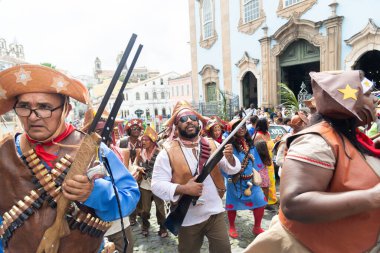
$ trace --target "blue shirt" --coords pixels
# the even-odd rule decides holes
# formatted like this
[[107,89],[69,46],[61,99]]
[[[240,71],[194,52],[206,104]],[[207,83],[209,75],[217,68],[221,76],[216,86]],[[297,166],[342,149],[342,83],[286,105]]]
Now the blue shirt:
[[[103,154],[108,160],[115,182],[116,187],[120,201],[122,213],[123,217],[127,216],[134,211],[139,200],[140,194],[137,182],[135,180],[121,161],[104,143],[101,143],[99,150],[99,155],[100,161]],[[120,219],[115,192],[114,192],[111,180],[109,176],[102,178],[95,179],[93,189],[89,197],[83,204],[94,209],[95,212],[99,218],[105,221],[111,221]],[[20,142],[20,135],[16,135],[15,141],[18,153],[21,155]]]

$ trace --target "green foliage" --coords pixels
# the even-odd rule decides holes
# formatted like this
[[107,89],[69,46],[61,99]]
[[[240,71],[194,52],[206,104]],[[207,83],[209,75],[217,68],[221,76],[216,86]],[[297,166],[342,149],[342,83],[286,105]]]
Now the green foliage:
[[46,63],[41,63],[40,65],[48,67],[54,69],[56,69],[56,66],[51,64],[52,63],[50,63],[44,62]]
[[284,107],[289,111],[295,112],[299,110],[299,103],[294,93],[293,92],[286,84],[282,83],[278,83],[280,90],[281,102]]

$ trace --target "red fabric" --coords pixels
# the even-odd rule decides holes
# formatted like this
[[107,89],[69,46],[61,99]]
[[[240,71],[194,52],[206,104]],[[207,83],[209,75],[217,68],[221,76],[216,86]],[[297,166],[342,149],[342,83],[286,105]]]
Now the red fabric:
[[368,150],[377,157],[380,158],[380,150],[375,148],[373,141],[366,135],[365,134],[361,132],[357,129],[356,136],[359,142],[360,143]]
[[253,216],[255,219],[255,223],[254,228],[256,228],[256,231],[254,234],[258,234],[256,232],[257,232],[260,231],[261,227],[261,222],[263,218],[264,214],[264,208],[263,206],[258,208],[253,209]]
[[217,138],[214,140],[217,141],[220,145],[222,143],[223,139],[222,138],[222,134]]
[[65,123],[65,131],[54,139],[48,142],[44,143],[39,143],[38,141],[31,139],[26,133],[26,137],[28,141],[32,144],[36,144],[35,149],[37,156],[45,162],[46,162],[48,166],[52,168],[53,167],[52,162],[54,160],[59,157],[56,155],[52,154],[45,151],[44,146],[51,146],[55,143],[59,143],[72,133],[75,129],[73,125]]

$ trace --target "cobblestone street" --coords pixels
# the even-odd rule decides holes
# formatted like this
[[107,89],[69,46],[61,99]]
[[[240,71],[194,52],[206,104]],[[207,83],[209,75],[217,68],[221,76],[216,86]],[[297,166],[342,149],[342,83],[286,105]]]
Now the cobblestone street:
[[[141,233],[141,219],[137,218],[138,224],[132,227],[135,240],[134,248],[134,252],[141,253],[154,253],[173,253],[177,252],[177,238],[169,232],[169,237],[165,238],[159,238],[158,233],[159,227],[155,215],[155,206],[152,204],[151,216],[150,221],[151,221],[150,234],[148,237],[144,237]],[[255,237],[252,233],[253,221],[253,216],[252,211],[245,210],[247,211],[237,211],[236,225],[239,235],[237,239],[230,238],[230,242],[232,247],[232,252],[235,253],[242,252]],[[265,212],[262,224],[263,229],[267,229],[272,218],[277,212],[265,210]],[[206,253],[208,252],[208,245],[207,238],[203,244],[201,252]],[[228,222],[227,217],[225,214],[226,226],[226,230]]]

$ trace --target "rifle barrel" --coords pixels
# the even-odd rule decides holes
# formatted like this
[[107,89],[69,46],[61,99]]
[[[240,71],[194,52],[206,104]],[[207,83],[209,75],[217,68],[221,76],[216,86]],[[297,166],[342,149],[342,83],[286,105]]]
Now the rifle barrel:
[[132,35],[127,46],[125,50],[118,66],[109,85],[95,116],[89,128],[88,133],[95,131],[96,127],[97,124],[100,119],[112,93],[114,88],[116,85],[117,81],[119,78],[128,58],[131,51],[136,40],[137,36],[136,34],[132,34]]
[[[190,206],[191,202],[195,202],[200,197],[196,197],[187,195],[183,195],[179,200],[177,206],[166,218],[165,225],[169,231],[175,235],[178,235],[179,228],[181,227],[184,219]],[[195,181],[201,184],[211,172],[214,167],[219,163],[223,156],[223,152],[225,145],[229,143],[230,140],[236,133],[246,122],[252,114],[254,112],[249,112],[239,124],[229,135],[222,143],[214,152],[205,163],[204,167],[203,167],[202,171]]]

